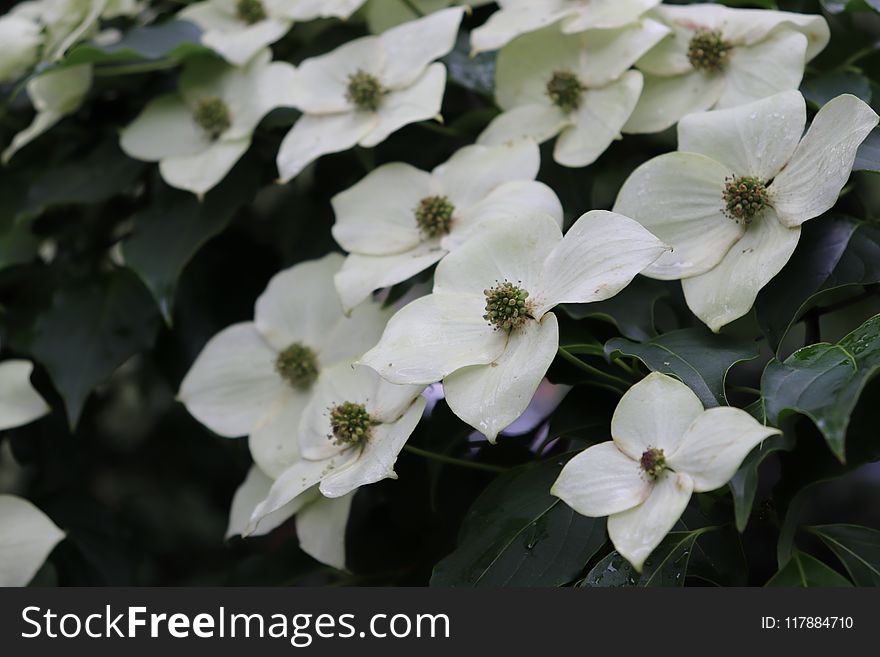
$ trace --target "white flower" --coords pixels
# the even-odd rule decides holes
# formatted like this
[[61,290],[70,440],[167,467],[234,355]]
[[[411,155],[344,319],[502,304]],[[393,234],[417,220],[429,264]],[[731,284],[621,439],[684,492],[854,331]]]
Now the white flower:
[[799,87],[806,63],[818,54],[828,42],[830,34],[826,20],[820,16],[767,10],[733,9],[713,4],[680,6],[663,5],[650,14],[672,27],[673,33],[638,62],[637,66],[645,75],[645,85],[638,105],[624,128],[627,133],[649,133],[667,129],[687,114],[713,108],[722,109],[744,104]]
[[40,26],[35,22],[23,16],[9,15],[0,17],[0,42],[3,46],[0,50],[0,82],[15,80],[29,72],[39,60],[39,54],[43,39]]
[[265,50],[257,54],[244,68],[233,68],[213,58],[192,58],[181,73],[178,92],[167,93],[152,100],[135,120],[122,131],[120,144],[123,151],[132,157],[146,161],[158,161],[161,175],[169,185],[202,195],[219,183],[250,146],[253,132],[262,118],[274,108],[291,105],[290,92],[294,70],[290,64],[283,62],[270,62],[271,52]]
[[348,363],[340,363],[329,370],[317,383],[315,393],[302,415],[298,430],[301,458],[277,478],[266,497],[254,510],[250,527],[256,527],[263,518],[278,511],[316,486],[322,495],[329,498],[339,498],[350,494],[360,487],[389,478],[398,478],[393,469],[398,454],[422,417],[426,401],[421,395],[424,385],[395,385],[383,380],[373,371],[365,367],[353,367]]
[[44,61],[56,61],[61,59],[70,47],[79,41],[92,35],[97,31],[98,23],[107,6],[107,0],[34,0],[17,4],[9,14],[25,18],[39,25],[43,33],[41,57]]
[[14,495],[0,495],[0,587],[18,587],[27,585],[37,572],[56,545],[64,538],[65,534],[41,511],[28,501]]
[[667,280],[680,279],[689,308],[714,331],[749,312],[758,292],[785,266],[798,242],[802,223],[831,209],[850,174],[858,146],[879,121],[872,109],[853,95],[841,95],[826,104],[817,114],[802,140],[806,117],[804,98],[797,92],[792,90],[737,108],[687,115],[678,125],[679,151],[658,156],[637,168],[621,188],[614,209],[638,221],[673,248],[642,273],[649,277]]
[[611,425],[612,440],[592,446],[569,460],[550,491],[580,514],[592,517],[608,516],[608,533],[617,551],[639,571],[648,557],[679,519],[693,492],[705,492],[719,488],[729,481],[751,449],[768,437],[782,432],[761,424],[740,408],[720,407],[705,410],[696,395],[684,384],[663,374],[653,373],[626,392],[615,409]]
[[635,107],[642,89],[642,73],[628,70],[637,59],[668,33],[668,29],[656,21],[644,20],[626,27],[612,30],[596,30],[570,35],[561,34],[556,25],[520,37],[499,52],[496,75],[496,100],[504,112],[494,119],[478,139],[479,144],[497,144],[527,136],[542,142],[559,134],[554,151],[554,159],[565,166],[580,167],[594,162],[620,134],[621,129]]
[[461,148],[449,160],[429,173],[402,162],[387,164],[373,171],[357,184],[331,199],[337,219],[332,232],[338,243],[350,253],[335,280],[344,308],[349,309],[367,298],[372,291],[403,281],[432,265],[469,238],[484,219],[518,213],[544,212],[554,217],[561,227],[562,207],[551,188],[533,180],[539,169],[540,157],[537,145],[528,139],[513,144],[493,147],[474,145]]
[[500,10],[491,15],[485,24],[473,31],[471,39],[473,52],[498,49],[518,36],[559,22],[562,32],[568,34],[594,29],[618,28],[636,21],[647,10],[659,4],[661,0],[498,0]]
[[15,153],[51,128],[64,117],[77,111],[85,98],[91,86],[92,78],[92,65],[85,64],[71,67],[54,69],[29,80],[26,85],[28,95],[36,111],[36,115],[29,126],[15,135],[10,144],[2,153],[2,163],[7,163]]
[[366,0],[258,0],[206,0],[186,6],[179,14],[179,18],[191,21],[203,29],[202,43],[218,53],[231,63],[241,65],[247,62],[261,49],[275,42],[285,35],[296,21],[306,21],[324,17],[336,17],[347,18]]
[[22,360],[8,360],[0,364],[0,431],[27,424],[46,414],[49,408],[30,383],[30,377],[33,367],[30,362]]
[[283,140],[277,158],[281,182],[286,182],[321,155],[345,150],[356,145],[372,147],[384,141],[389,135],[407,124],[436,117],[439,113],[445,88],[446,70],[443,64],[431,62],[452,50],[463,12],[462,8],[450,8],[393,28],[378,36],[370,36],[350,41],[328,54],[305,60],[296,72],[296,106],[304,113]]
[[441,261],[435,272],[433,293],[409,303],[390,320],[378,344],[359,360],[390,381],[399,384],[428,384],[442,379],[447,403],[456,415],[494,441],[498,433],[514,421],[526,408],[558,350],[558,327],[555,315],[549,311],[559,303],[585,303],[609,299],[626,286],[635,275],[668,249],[655,237],[628,218],[605,211],[592,211],[579,218],[563,238],[557,221],[547,214],[520,215],[486,221],[480,231]]

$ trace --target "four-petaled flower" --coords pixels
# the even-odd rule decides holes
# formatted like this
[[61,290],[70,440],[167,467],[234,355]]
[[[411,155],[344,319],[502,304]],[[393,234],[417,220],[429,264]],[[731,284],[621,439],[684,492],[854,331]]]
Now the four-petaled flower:
[[743,410],[730,407],[718,407],[705,410],[697,396],[684,384],[663,374],[652,373],[625,393],[615,410],[611,424],[612,440],[592,446],[571,459],[564,468],[550,491],[582,515],[593,517],[608,516],[608,533],[617,551],[639,571],[648,557],[679,519],[693,493],[718,489],[729,481],[751,449],[767,438],[782,432],[761,424]]

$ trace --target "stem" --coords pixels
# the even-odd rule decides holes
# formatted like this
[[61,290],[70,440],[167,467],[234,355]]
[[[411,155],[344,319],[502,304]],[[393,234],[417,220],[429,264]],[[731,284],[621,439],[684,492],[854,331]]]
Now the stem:
[[425,13],[420,9],[410,0],[401,0],[402,4],[403,4],[408,8],[418,17],[424,17]]
[[730,386],[729,389],[733,392],[739,392],[761,396],[761,391],[756,388],[748,386]]
[[509,468],[487,464],[475,462],[448,456],[416,447],[411,445],[404,445],[403,449],[407,452],[440,462],[452,465],[495,473],[500,473],[507,472]]
[[616,385],[622,385],[624,389],[619,392],[625,392],[631,385],[631,383],[621,378],[605,372],[586,363],[567,351],[563,348],[559,346],[558,352],[563,358],[573,365],[584,371],[599,377],[607,381],[612,382]]

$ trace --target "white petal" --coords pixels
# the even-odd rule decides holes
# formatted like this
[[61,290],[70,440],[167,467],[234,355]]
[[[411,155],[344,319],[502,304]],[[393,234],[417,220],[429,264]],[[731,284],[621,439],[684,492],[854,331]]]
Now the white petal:
[[[295,100],[293,91],[295,76],[295,68],[286,62],[277,61],[266,64],[259,54],[248,63],[247,67],[234,70],[224,88],[224,99],[229,106],[233,122],[229,130],[223,135],[226,139],[250,136],[256,127],[267,114],[278,107],[293,107]],[[263,51],[262,57],[269,56],[268,51]]]
[[723,92],[726,80],[720,75],[706,75],[698,71],[672,77],[659,77],[645,73],[642,94],[632,114],[623,128],[624,133],[650,133],[659,132],[670,127],[687,114],[707,110],[715,104]]
[[670,29],[655,20],[646,19],[615,29],[605,29],[589,32],[581,37],[582,45],[578,70],[581,82],[587,86],[601,86],[618,79],[643,55],[670,33]]
[[281,182],[286,182],[298,175],[306,166],[322,155],[347,150],[355,145],[377,125],[378,117],[373,113],[351,111],[335,114],[304,114],[282,140],[276,160]]
[[421,199],[433,194],[432,175],[403,162],[395,162],[378,167],[353,186],[333,197],[331,201],[336,218],[332,231],[334,239],[347,251],[364,255],[387,255],[400,253],[413,249],[421,242],[422,237],[415,218],[415,211]]
[[220,435],[234,437],[247,434],[286,392],[286,385],[273,369],[277,354],[262,338],[252,323],[242,323],[228,327],[209,340],[182,382],[178,397],[196,419]]
[[593,446],[579,453],[566,464],[551,489],[551,494],[558,497],[580,514],[590,517],[601,517],[628,510],[645,501],[652,490],[652,485],[642,473],[638,462],[632,459],[619,450],[611,440]]
[[171,186],[189,191],[200,196],[216,186],[228,173],[250,146],[250,137],[232,141],[218,140],[198,154],[169,157],[160,162],[159,169],[163,179]]
[[659,4],[661,0],[591,0],[587,2],[576,3],[582,6],[573,10],[570,15],[563,21],[563,31],[568,32],[578,32],[589,29],[602,29],[615,28],[635,22],[643,13]]
[[780,223],[773,209],[769,208],[752,221],[742,238],[731,247],[720,263],[706,273],[681,281],[688,306],[712,331],[717,332],[723,326],[748,313],[752,306],[758,293],[786,264],[798,243],[800,232],[800,227],[788,228]]
[[300,548],[315,559],[320,562],[341,570],[345,568],[345,534],[351,505],[354,495],[350,494],[339,498],[331,499],[319,495],[316,500],[302,509],[296,516],[296,527]]
[[677,522],[687,505],[692,493],[693,481],[686,475],[667,471],[656,482],[650,495],[644,503],[629,510],[609,516],[607,526],[609,536],[617,551],[633,565],[640,573],[645,561]]
[[688,386],[674,378],[656,372],[650,374],[626,392],[616,407],[611,424],[611,432],[614,442],[621,451],[636,461],[650,448],[662,449],[666,455],[674,453],[678,448],[688,427],[703,411],[703,406],[699,399]]
[[[248,472],[246,478],[235,492],[231,505],[227,530],[225,535],[227,539],[245,532],[254,509],[267,495],[274,481],[268,477],[256,466],[252,466]],[[308,503],[311,495],[305,494],[300,496],[287,505],[263,519],[258,528],[252,535],[257,536],[267,534],[282,524],[294,514],[304,504]]]
[[698,153],[714,159],[723,164],[739,176],[755,176],[765,181],[771,180],[789,160],[800,140],[806,120],[806,109],[803,97],[796,91],[790,91],[735,108],[693,114],[683,118],[678,127],[678,145],[680,151]]
[[602,87],[588,89],[583,93],[580,106],[571,116],[572,126],[563,130],[559,136],[554,151],[554,159],[565,166],[576,167],[585,166],[595,161],[611,144],[614,140],[620,138],[621,130],[633,111],[639,99],[643,83],[642,74],[637,71],[627,71],[620,79]]
[[307,21],[323,17],[335,17],[345,19],[351,16],[360,6],[364,4],[365,0],[298,0],[294,2],[287,0],[264,0],[274,13],[286,16],[298,21]]
[[65,533],[54,524],[50,518],[28,501],[14,495],[0,495],[0,587],[25,587],[38,571],[54,548],[64,537]]
[[[804,34],[808,40],[806,60],[810,60],[823,50],[830,38],[830,31],[826,20],[820,15],[757,9],[734,9],[726,8],[724,12],[724,25],[723,30],[725,38],[735,43],[755,44],[765,39],[774,32],[781,31],[796,30]],[[664,8],[669,11],[669,7]]]
[[483,319],[485,300],[482,296],[466,296],[435,293],[415,300],[396,313],[389,322],[378,344],[361,358],[359,362],[372,368],[390,382],[401,384],[427,384],[439,381],[452,372],[465,366],[490,363],[502,353],[506,344],[506,335],[496,331]]
[[250,59],[261,49],[281,39],[292,27],[292,21],[278,18],[267,18],[251,25],[240,25],[236,31],[224,31],[213,29],[206,30],[202,36],[202,43],[216,52],[229,62],[239,66],[244,64]]
[[614,211],[637,221],[673,249],[644,270],[645,275],[661,279],[677,279],[702,273],[714,267],[744,231],[742,226],[724,215],[723,189],[730,170],[714,160],[698,154],[677,152],[662,155],[652,159],[637,168],[624,183],[614,206]]
[[565,15],[565,3],[560,0],[530,0],[526,2],[504,2],[501,10],[492,14],[485,24],[473,30],[471,36],[472,51],[476,53],[500,48],[519,35],[534,31],[555,22]]
[[538,307],[535,311],[540,314],[560,303],[588,303],[607,299],[615,295],[630,283],[634,277],[670,249],[633,219],[612,212],[595,210],[583,215],[575,222],[545,261],[542,276],[541,290],[537,297]]
[[381,303],[366,301],[353,308],[347,316],[342,316],[326,334],[318,346],[319,360],[326,366],[341,362],[350,363],[357,359],[377,343],[382,334],[389,319],[394,313],[394,308],[383,308]]
[[49,110],[44,112],[38,112],[34,117],[30,125],[14,135],[8,147],[1,152],[0,156],[0,163],[7,164],[17,152],[33,141],[56,125],[64,116],[54,111]]
[[557,108],[548,104],[534,104],[514,108],[495,117],[479,136],[477,140],[477,144],[492,145],[498,145],[528,139],[541,143],[551,138],[557,134],[565,127],[571,124],[570,118]]
[[256,465],[269,477],[276,478],[300,458],[298,439],[298,428],[305,408],[312,396],[311,391],[303,391],[288,387],[267,412],[257,422],[251,431],[248,442],[251,455]]
[[121,131],[120,147],[129,156],[140,160],[157,161],[167,157],[190,155],[203,152],[211,143],[201,128],[196,124],[191,111],[178,93],[173,93],[160,96],[150,102],[136,119]]
[[526,410],[557,352],[559,339],[557,319],[553,313],[546,313],[540,322],[530,320],[520,330],[510,334],[505,351],[490,364],[465,367],[450,374],[443,380],[443,386],[449,408],[460,418],[485,435],[489,441],[494,443],[498,434],[519,417]]
[[773,205],[783,223],[788,226],[798,226],[805,221],[821,214],[832,207],[836,202],[841,189],[849,178],[858,147],[878,123],[878,116],[869,106],[854,96],[845,93],[828,102],[815,116],[810,127],[788,164],[776,178],[769,189]]
[[24,360],[8,360],[0,364],[0,431],[26,424],[48,413],[49,407],[33,387],[30,382],[30,376],[34,366],[29,362]]
[[719,407],[709,409],[696,418],[687,430],[677,452],[667,455],[667,464],[677,472],[687,473],[693,479],[695,492],[706,492],[721,487],[731,479],[751,449],[770,436],[781,434],[779,430],[761,424],[745,411],[730,407]]
[[371,439],[360,452],[358,457],[340,468],[336,468],[321,480],[320,489],[325,496],[334,498],[343,496],[362,486],[371,484],[387,478],[397,479],[394,466],[398,455],[421,418],[426,404],[426,399],[419,397],[401,418],[392,423],[384,423],[377,426]]
[[40,27],[37,23],[26,18],[10,14],[0,17],[0,41],[5,45],[0,54],[0,81],[4,82],[15,80],[28,72],[39,61],[39,51],[43,40]]
[[424,120],[432,119],[439,115],[446,84],[446,69],[443,64],[435,63],[429,66],[422,75],[410,85],[391,92],[385,96],[379,109],[375,114],[379,122],[358,142],[365,147],[373,147],[382,142],[390,135],[408,124]]
[[463,7],[452,7],[394,27],[383,33],[379,38],[386,56],[385,67],[381,78],[384,85],[393,89],[397,89],[411,84],[419,77],[430,63],[452,50],[464,11]]

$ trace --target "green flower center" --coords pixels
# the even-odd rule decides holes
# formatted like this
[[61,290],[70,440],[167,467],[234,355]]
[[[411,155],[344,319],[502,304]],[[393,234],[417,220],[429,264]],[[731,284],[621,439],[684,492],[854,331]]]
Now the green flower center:
[[577,109],[580,105],[582,93],[586,89],[575,74],[569,71],[556,71],[546,86],[546,93],[554,104],[565,112],[569,112]]
[[317,379],[319,372],[317,357],[313,349],[296,341],[278,355],[275,365],[277,373],[294,388],[308,388]]
[[656,480],[668,467],[666,462],[664,450],[656,448],[648,448],[642,455],[640,459],[640,467],[647,477],[652,480]]
[[193,110],[193,116],[195,121],[212,139],[216,139],[231,126],[231,116],[227,105],[221,98],[214,96],[201,98],[197,101]]
[[446,196],[429,196],[420,200],[415,210],[416,221],[422,233],[429,238],[435,238],[448,234],[450,231],[454,206]]
[[506,280],[484,291],[486,302],[484,319],[497,330],[501,330],[509,332],[521,328],[528,319],[533,319],[530,305],[527,300],[529,295],[527,291]]
[[377,424],[370,415],[363,404],[355,403],[346,401],[330,409],[330,421],[332,433],[331,438],[335,438],[335,444],[353,446],[361,444],[369,440],[372,434],[373,427]]
[[759,178],[748,176],[727,178],[723,193],[725,205],[725,214],[738,223],[742,221],[749,225],[755,216],[769,204],[769,197],[765,183]]
[[373,75],[359,69],[357,72],[349,76],[349,82],[345,97],[360,111],[376,111],[380,107],[382,97],[389,92],[381,86],[381,82]]
[[691,64],[695,69],[707,72],[716,72],[722,69],[726,63],[732,45],[724,40],[720,31],[701,30],[696,32],[689,43],[687,55]]
[[261,0],[237,0],[236,7],[236,15],[239,20],[249,25],[253,24],[266,19],[267,16]]

